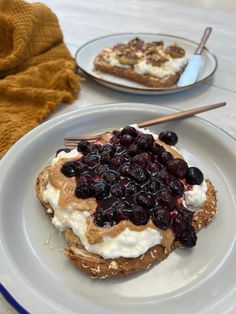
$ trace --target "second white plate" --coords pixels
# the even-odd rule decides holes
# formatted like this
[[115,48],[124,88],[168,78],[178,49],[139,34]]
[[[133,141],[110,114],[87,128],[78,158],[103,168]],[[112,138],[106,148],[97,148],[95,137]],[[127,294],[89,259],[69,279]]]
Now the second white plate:
[[105,47],[110,47],[118,43],[125,42],[137,37],[145,41],[156,41],[163,40],[166,46],[175,42],[184,48],[188,55],[192,55],[194,52],[198,44],[190,40],[171,35],[163,34],[137,33],[126,33],[124,34],[114,34],[98,38],[88,42],[78,49],[75,56],[78,66],[85,74],[99,83],[113,89],[130,93],[146,95],[155,95],[172,93],[192,88],[204,82],[213,75],[217,68],[217,59],[208,49],[204,48],[202,55],[201,67],[197,81],[193,84],[187,86],[181,87],[174,86],[165,88],[153,88],[134,82],[108,74],[96,71],[94,68],[93,61],[97,54]]

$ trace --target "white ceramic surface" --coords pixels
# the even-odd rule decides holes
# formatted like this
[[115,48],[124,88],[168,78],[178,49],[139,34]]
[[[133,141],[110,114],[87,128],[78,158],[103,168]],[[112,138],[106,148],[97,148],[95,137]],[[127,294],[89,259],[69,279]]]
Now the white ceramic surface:
[[35,181],[38,173],[47,163],[58,147],[63,146],[63,137],[67,135],[84,134],[99,132],[152,118],[156,116],[171,113],[171,109],[151,105],[123,103],[90,107],[62,115],[43,124],[29,133],[13,146],[0,163],[1,180],[0,185],[0,257],[0,268],[1,282],[18,301],[22,305],[32,313],[95,313],[158,313],[186,313],[235,313],[236,307],[235,237],[236,203],[235,163],[236,141],[219,129],[198,118],[193,118],[151,127],[153,131],[158,132],[162,129],[173,129],[179,136],[179,149],[187,158],[191,165],[199,166],[208,178],[212,180],[218,191],[218,202],[219,212],[215,220],[205,229],[200,232],[197,246],[192,249],[179,249],[172,253],[166,260],[147,271],[137,274],[126,279],[102,280],[92,280],[76,269],[61,252],[66,243],[62,235],[57,232],[44,212],[35,195]]
[[207,80],[211,76],[213,75],[217,67],[217,61],[214,55],[212,55],[205,47],[202,54],[201,65],[197,81],[193,84],[187,86],[179,87],[175,86],[166,88],[153,88],[134,82],[108,74],[97,71],[94,68],[93,61],[97,54],[105,47],[111,47],[118,43],[125,42],[137,37],[145,41],[156,41],[163,40],[166,46],[167,46],[176,42],[185,49],[187,55],[191,56],[194,52],[197,46],[195,42],[180,37],[163,34],[128,33],[126,34],[115,34],[102,37],[93,40],[85,44],[80,48],[78,50],[75,58],[80,69],[91,78],[104,85],[113,89],[125,92],[144,95],[155,95],[172,93],[192,88]]

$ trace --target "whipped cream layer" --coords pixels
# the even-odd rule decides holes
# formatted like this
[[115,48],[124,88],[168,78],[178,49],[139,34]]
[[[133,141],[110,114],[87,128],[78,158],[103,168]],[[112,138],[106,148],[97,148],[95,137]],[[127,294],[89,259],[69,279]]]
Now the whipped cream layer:
[[[125,257],[126,258],[134,258],[142,255],[149,249],[154,246],[162,243],[163,238],[159,230],[147,227],[144,230],[138,231],[131,230],[127,228],[114,237],[104,236],[101,242],[94,244],[90,243],[86,235],[88,224],[87,218],[92,214],[88,211],[81,211],[73,207],[73,206],[65,208],[59,206],[60,190],[55,188],[49,181],[43,194],[43,198],[45,202],[49,203],[53,210],[53,215],[52,222],[61,232],[68,228],[72,229],[75,235],[79,237],[81,242],[87,251],[97,254],[106,259],[111,258]],[[186,208],[193,210],[200,207],[206,200],[207,184],[204,180],[201,185],[193,185],[191,190],[185,191],[183,199],[183,203]],[[51,165],[54,165],[61,159],[79,158],[83,155],[76,150],[78,149],[73,149],[68,153],[64,152],[60,152],[57,157],[53,158]],[[137,124],[131,125],[143,133],[152,134],[155,140],[158,140],[158,135],[146,129],[138,128]],[[177,148],[173,146],[170,147],[178,152]],[[48,209],[48,213],[52,213],[52,209]]]

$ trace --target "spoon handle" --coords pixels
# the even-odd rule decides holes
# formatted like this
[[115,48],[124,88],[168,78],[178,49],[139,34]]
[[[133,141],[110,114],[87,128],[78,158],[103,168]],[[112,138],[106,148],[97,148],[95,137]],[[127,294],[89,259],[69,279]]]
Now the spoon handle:
[[197,48],[196,49],[194,54],[197,55],[201,55],[201,54],[206,43],[212,31],[212,28],[211,27],[207,27],[205,30],[200,42]]

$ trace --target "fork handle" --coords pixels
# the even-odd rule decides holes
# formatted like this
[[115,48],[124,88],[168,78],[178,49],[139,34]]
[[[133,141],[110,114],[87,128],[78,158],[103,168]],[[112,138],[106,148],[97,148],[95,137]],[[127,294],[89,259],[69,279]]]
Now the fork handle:
[[212,104],[214,105],[209,105],[197,108],[184,111],[168,115],[163,117],[157,118],[143,122],[139,123],[138,126],[139,127],[145,127],[165,122],[187,117],[195,115],[195,114],[207,111],[225,106],[226,104],[226,102],[221,102],[223,103]]

